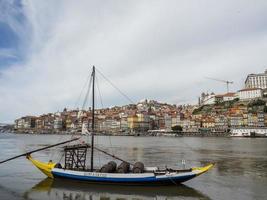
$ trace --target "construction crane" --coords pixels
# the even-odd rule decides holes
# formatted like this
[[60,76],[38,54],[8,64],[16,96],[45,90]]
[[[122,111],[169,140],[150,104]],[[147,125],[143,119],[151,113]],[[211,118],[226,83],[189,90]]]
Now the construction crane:
[[229,92],[229,84],[233,84],[235,82],[231,81],[218,79],[214,78],[206,77],[208,79],[220,82],[226,83],[227,91],[228,94]]

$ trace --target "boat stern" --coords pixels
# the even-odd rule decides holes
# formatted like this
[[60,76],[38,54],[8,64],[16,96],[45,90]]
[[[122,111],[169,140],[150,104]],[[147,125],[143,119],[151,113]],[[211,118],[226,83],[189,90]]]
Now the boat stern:
[[55,166],[57,164],[49,161],[48,163],[42,162],[41,162],[32,158],[31,155],[27,155],[27,157],[26,158],[35,166],[48,177],[50,178],[54,178],[52,172],[52,170]]

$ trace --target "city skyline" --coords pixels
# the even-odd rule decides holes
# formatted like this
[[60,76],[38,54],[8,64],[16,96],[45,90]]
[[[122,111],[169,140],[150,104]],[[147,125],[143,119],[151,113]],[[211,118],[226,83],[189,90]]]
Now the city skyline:
[[[209,92],[222,93],[226,92],[225,84],[206,79],[206,77],[235,81],[229,90],[234,91],[244,88],[244,81],[249,73],[263,73],[267,67],[267,59],[264,54],[267,49],[266,9],[267,5],[265,1],[252,2],[236,1],[213,2],[207,1],[196,3],[192,1],[170,1],[136,2],[104,3],[100,1],[83,1],[78,4],[74,2],[52,1],[1,1],[0,6],[0,103],[0,122],[10,122],[19,117],[28,114],[36,115],[74,107],[87,76],[89,76],[93,64],[113,81],[118,87],[136,102],[145,98],[174,104],[197,103],[197,99],[201,92]],[[103,96],[104,107],[119,105],[124,105],[129,103],[103,83],[100,77],[99,83]]]

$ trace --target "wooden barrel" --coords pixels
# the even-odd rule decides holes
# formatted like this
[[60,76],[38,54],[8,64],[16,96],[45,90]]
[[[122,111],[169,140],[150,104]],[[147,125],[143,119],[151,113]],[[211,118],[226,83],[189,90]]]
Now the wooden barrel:
[[128,173],[130,169],[130,164],[126,162],[123,162],[118,166],[117,171],[119,173]]
[[100,170],[100,172],[105,173],[112,173],[116,171],[117,164],[113,161],[110,161],[109,163],[102,166]]
[[63,166],[59,163],[55,163],[57,164],[53,167],[61,169],[62,167]]
[[136,162],[133,167],[133,173],[143,173],[144,171],[144,164],[141,162]]
[[110,167],[110,172],[115,172],[117,167],[117,166],[116,162],[112,161],[111,160],[108,164]]

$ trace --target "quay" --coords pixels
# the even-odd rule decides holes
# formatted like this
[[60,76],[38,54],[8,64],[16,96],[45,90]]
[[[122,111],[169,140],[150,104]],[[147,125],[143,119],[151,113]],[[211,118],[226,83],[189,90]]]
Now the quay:
[[[154,131],[149,130],[151,131],[135,132],[96,132],[96,135],[103,136],[120,136],[151,137],[184,137],[182,136],[189,137],[229,137],[231,133],[229,132],[215,131],[217,132],[207,131],[206,132],[200,131],[191,132],[179,131],[172,131],[152,130]],[[79,131],[65,131],[45,130],[38,130],[26,129],[16,130],[12,129],[14,130],[9,130],[8,132],[16,134],[33,134],[40,135],[44,134],[51,135],[81,135],[83,134]]]

